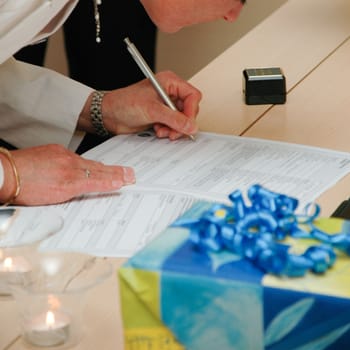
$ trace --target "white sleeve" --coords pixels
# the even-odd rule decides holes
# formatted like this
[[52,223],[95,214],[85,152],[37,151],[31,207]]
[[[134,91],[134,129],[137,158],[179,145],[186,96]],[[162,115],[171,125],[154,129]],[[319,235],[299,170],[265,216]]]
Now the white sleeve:
[[0,137],[19,148],[51,143],[58,143],[68,147],[75,130],[79,115],[88,97],[93,90],[86,86],[53,71],[21,62],[12,58],[0,65]]
[[56,31],[62,25],[76,5],[79,0],[0,0],[0,63],[2,63],[7,59],[14,55],[17,51],[23,47],[47,37]]

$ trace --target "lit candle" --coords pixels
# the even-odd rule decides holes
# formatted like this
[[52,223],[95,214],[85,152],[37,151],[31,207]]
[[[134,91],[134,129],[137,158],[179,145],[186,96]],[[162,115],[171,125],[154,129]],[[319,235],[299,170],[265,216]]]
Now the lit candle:
[[10,295],[10,284],[23,284],[29,277],[31,270],[31,266],[27,260],[20,256],[15,256],[13,257],[7,256],[0,261],[0,295]]
[[31,320],[24,326],[24,339],[31,344],[37,346],[45,346],[47,347],[61,345],[66,343],[69,338],[70,321],[70,317],[66,314],[61,312],[48,310],[46,313],[42,314]]

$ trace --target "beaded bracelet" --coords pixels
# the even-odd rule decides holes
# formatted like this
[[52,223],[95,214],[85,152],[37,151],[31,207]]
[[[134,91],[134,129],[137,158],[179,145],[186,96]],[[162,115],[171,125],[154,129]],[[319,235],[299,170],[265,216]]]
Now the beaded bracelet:
[[3,206],[7,206],[11,204],[18,196],[20,192],[21,188],[20,178],[17,169],[16,165],[11,154],[6,148],[0,147],[0,153],[6,156],[11,166],[15,179],[16,185],[15,189],[11,195],[10,195],[8,200],[3,204]]

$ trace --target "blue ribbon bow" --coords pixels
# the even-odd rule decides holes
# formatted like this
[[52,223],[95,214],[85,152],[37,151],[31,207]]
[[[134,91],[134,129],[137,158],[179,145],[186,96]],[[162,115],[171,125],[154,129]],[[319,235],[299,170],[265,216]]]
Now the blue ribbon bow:
[[[320,212],[320,206],[308,204],[303,215],[296,215],[295,211],[298,205],[298,199],[270,191],[257,184],[249,188],[247,194],[252,205],[246,205],[241,191],[237,190],[228,195],[232,205],[215,204],[198,219],[179,219],[172,226],[187,227],[190,231],[190,239],[199,250],[205,253],[209,251],[218,252],[222,250],[228,250],[250,260],[265,272],[292,277],[299,277],[305,275],[308,270],[317,273],[323,273],[333,266],[336,259],[334,248],[339,249],[350,256],[350,233],[343,233],[330,235],[315,227],[313,223]],[[289,236],[295,238],[307,238],[317,240],[321,244],[311,246],[301,255],[292,254],[289,250],[290,246],[281,242]]]

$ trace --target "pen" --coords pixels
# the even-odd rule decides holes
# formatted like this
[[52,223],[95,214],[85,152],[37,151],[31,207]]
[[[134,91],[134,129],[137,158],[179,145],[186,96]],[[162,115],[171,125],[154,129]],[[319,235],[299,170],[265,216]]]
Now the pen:
[[[155,89],[168,107],[174,111],[178,111],[177,110],[176,106],[164,90],[156,78],[154,74],[140,53],[134,44],[130,41],[128,37],[123,40],[127,45],[127,49],[143,73],[150,81]],[[195,139],[193,135],[188,135],[194,142]]]

